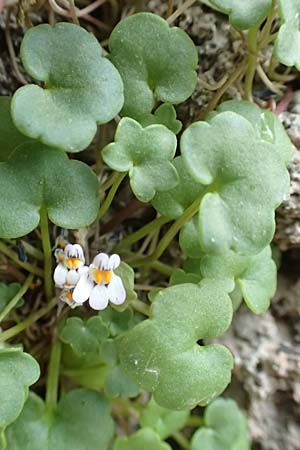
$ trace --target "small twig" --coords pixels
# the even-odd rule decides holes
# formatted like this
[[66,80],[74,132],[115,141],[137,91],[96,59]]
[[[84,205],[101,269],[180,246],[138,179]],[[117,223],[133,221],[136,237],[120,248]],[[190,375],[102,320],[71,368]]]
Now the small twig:
[[9,302],[1,312],[0,315],[0,324],[18,303],[19,301],[29,288],[32,282],[34,277],[31,273],[27,278],[25,282],[18,292],[16,294]]
[[172,15],[167,18],[167,22],[170,26],[186,9],[187,9],[193,5],[196,1],[197,0],[188,0],[180,6]]
[[200,78],[198,78],[198,84],[204,88],[205,89],[211,91],[215,91],[221,88],[228,79],[228,75],[226,74],[220,81],[213,84],[210,84],[208,83],[204,80]]
[[10,31],[10,20],[11,10],[9,10],[7,16],[6,25],[4,30],[6,42],[12,65],[14,69],[16,77],[21,84],[26,85],[27,81],[20,71],[16,60],[16,56],[11,36]]
[[282,94],[282,90],[274,85],[270,79],[268,78],[261,65],[262,64],[258,64],[256,69],[257,73],[262,81],[269,90],[277,94]]

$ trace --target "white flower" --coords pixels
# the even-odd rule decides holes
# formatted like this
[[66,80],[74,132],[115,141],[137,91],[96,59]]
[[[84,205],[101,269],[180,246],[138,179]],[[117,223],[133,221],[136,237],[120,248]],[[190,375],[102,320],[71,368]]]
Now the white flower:
[[73,292],[73,298],[76,303],[81,304],[88,300],[91,307],[96,310],[102,310],[106,308],[109,302],[109,301],[117,305],[124,303],[126,296],[124,285],[120,277],[113,272],[120,264],[120,257],[116,254],[111,255],[110,257],[104,253],[99,253],[94,259],[87,272],[82,275]]
[[60,248],[55,252],[55,256],[57,260],[58,264],[54,272],[54,280],[57,287],[62,288],[70,289],[76,285],[80,278],[80,275],[87,271],[89,269],[84,265],[85,259],[82,247],[78,244],[67,244],[63,252]]

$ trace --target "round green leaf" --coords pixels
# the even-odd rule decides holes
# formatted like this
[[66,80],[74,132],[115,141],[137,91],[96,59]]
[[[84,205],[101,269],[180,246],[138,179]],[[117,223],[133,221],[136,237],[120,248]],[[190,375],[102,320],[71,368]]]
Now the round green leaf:
[[7,426],[14,422],[21,412],[28,395],[28,390],[29,386],[36,382],[40,374],[39,366],[35,359],[28,354],[22,352],[21,348],[6,348],[4,349],[0,349],[0,396],[1,400],[0,405],[0,448],[1,450],[6,448],[6,441],[4,433]]
[[208,116],[212,117],[221,112],[230,111],[234,112],[244,117],[251,123],[259,138],[274,145],[274,149],[285,164],[289,164],[293,153],[293,146],[282,124],[276,115],[270,111],[261,109],[254,103],[247,101],[231,100],[224,102],[218,106],[217,110]]
[[72,349],[80,356],[81,355],[91,353],[91,354],[100,355],[102,345],[109,335],[109,331],[108,327],[99,316],[94,316],[85,321],[78,317],[73,317],[68,319],[59,333],[60,339],[65,343],[71,345]]
[[221,255],[206,255],[201,259],[200,268],[202,276],[215,279],[219,278],[221,279],[228,278],[235,282],[240,289],[247,305],[255,314],[263,314],[269,307],[271,298],[274,296],[276,288],[277,272],[276,264],[272,259],[271,248],[268,246],[259,254],[252,256],[244,256],[231,252]]
[[223,112],[212,118],[209,122],[197,122],[193,124],[183,133],[181,141],[181,150],[187,169],[194,180],[202,186],[206,186],[206,192],[203,196],[199,210],[199,236],[201,247],[204,252],[220,253],[232,250],[239,253],[254,254],[259,252],[271,242],[275,230],[274,213],[275,208],[282,202],[289,188],[289,174],[281,158],[274,150],[274,146],[265,140],[259,139],[251,123],[243,117],[233,112]]
[[152,202],[152,204],[157,211],[161,214],[173,219],[175,219],[182,215],[184,211],[188,208],[195,199],[200,196],[204,189],[204,187],[194,181],[190,174],[186,169],[183,162],[183,158],[180,156],[174,159],[173,164],[179,176],[179,182],[174,188],[164,192],[157,192]]
[[300,0],[279,0],[279,13],[281,20],[281,25],[275,46],[275,54],[281,63],[290,67],[295,65],[299,71],[300,69],[300,25],[299,21],[300,5]]
[[159,435],[149,428],[144,428],[133,434],[128,437],[118,437],[114,445],[113,450],[139,450],[143,449],[150,450],[172,450],[171,447],[160,439]]
[[21,144],[27,141],[32,140],[20,133],[13,123],[10,110],[11,106],[11,97],[0,97],[0,162],[6,161],[15,149]]
[[183,226],[180,232],[179,239],[179,243],[181,248],[185,254],[191,258],[197,259],[201,257],[202,251],[199,238],[199,233],[198,226],[199,218],[197,214],[188,222]]
[[101,318],[109,328],[110,334],[113,338],[114,337],[121,334],[129,330],[134,324],[134,317],[133,312],[131,308],[127,308],[127,309],[123,311],[119,311],[109,306],[104,310],[99,313]]
[[18,147],[9,160],[0,164],[0,190],[3,194],[0,198],[0,208],[1,212],[0,225],[0,236],[6,238],[14,238],[22,236],[30,232],[39,225],[41,208],[46,208],[50,220],[58,226],[71,229],[84,227],[92,223],[96,218],[99,206],[98,193],[98,181],[96,176],[86,164],[75,160],[69,160],[66,154],[60,150],[48,147],[38,143],[27,143]]
[[131,188],[138,199],[144,202],[150,201],[154,196],[157,191],[165,191],[174,187],[178,181],[177,172],[171,162],[173,160],[176,150],[176,137],[169,129],[162,125],[154,125],[144,128],[137,122],[130,118],[123,118],[118,125],[115,137],[115,142],[107,145],[102,152],[103,159],[108,166],[120,172],[129,172]]
[[120,365],[116,365],[110,369],[107,375],[104,386],[105,392],[108,397],[116,398],[121,396],[122,397],[136,397],[139,392],[139,388],[136,383],[131,380]]
[[51,414],[46,410],[45,405],[41,398],[32,393],[29,398],[21,414],[18,419],[7,431],[8,450],[107,450],[110,442],[113,436],[114,428],[113,421],[110,415],[109,404],[98,392],[85,389],[77,389],[69,392],[61,398],[56,410]]
[[232,25],[236,28],[242,30],[251,28],[260,23],[267,15],[272,5],[272,0],[250,0],[252,1],[244,0],[209,0],[214,5],[220,10],[229,15],[229,20]]
[[147,113],[138,118],[138,122],[144,127],[155,124],[160,124],[164,125],[175,134],[179,133],[182,127],[182,122],[176,119],[176,111],[173,105],[166,103],[161,105],[155,110],[154,114],[150,113]]
[[53,26],[46,24],[39,25],[27,31],[21,46],[21,59],[26,70],[34,79],[44,82],[44,87],[32,84],[19,88],[13,97],[12,108],[13,120],[21,132],[32,138],[40,139],[43,143],[72,152],[80,151],[89,145],[97,131],[97,125],[110,121],[120,110],[123,104],[123,87],[120,75],[110,61],[103,57],[101,47],[95,37],[79,26],[68,23],[59,23]]
[[196,69],[197,65],[197,50],[189,36],[182,30],[176,27],[170,28],[165,20],[156,15],[143,12],[127,17],[116,26],[110,37],[109,46],[111,54],[110,58],[119,71],[123,80],[125,101],[122,114],[138,119],[143,114],[151,112],[156,101],[160,101],[175,104],[185,101],[192,93],[196,85],[197,79]]
[[204,416],[205,427],[199,429],[194,435],[191,442],[191,450],[250,450],[247,427],[247,422],[245,418],[234,401],[230,399],[225,399],[219,398],[214,401],[206,408]]
[[211,280],[203,280],[199,285],[189,284],[184,284],[161,290],[156,296],[151,306],[151,316],[118,339],[119,354],[122,366],[136,383],[146,390],[153,392],[155,401],[162,407],[177,410],[190,409],[199,404],[205,404],[224,390],[230,380],[232,365],[232,357],[230,353],[224,346],[215,344],[204,346],[197,345],[198,339],[208,339],[221,335],[229,326],[232,316],[232,307],[230,299],[227,293],[228,286],[222,282]]
[[140,419],[141,426],[146,428],[147,427],[152,428],[156,432],[157,432],[161,439],[165,440],[167,438],[177,431],[184,427],[190,415],[190,411],[174,411],[164,408],[160,406],[152,399],[143,410]]

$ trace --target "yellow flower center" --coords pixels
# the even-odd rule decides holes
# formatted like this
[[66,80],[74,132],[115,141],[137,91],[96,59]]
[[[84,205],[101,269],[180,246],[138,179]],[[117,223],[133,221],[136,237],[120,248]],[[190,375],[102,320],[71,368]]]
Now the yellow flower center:
[[66,296],[69,301],[72,301],[73,300],[72,296],[72,292],[71,291],[67,291]]
[[81,260],[78,258],[68,258],[66,262],[66,265],[68,269],[75,269],[79,268],[80,264],[81,264]]
[[109,284],[112,278],[113,272],[111,271],[95,269],[93,269],[93,273],[92,271],[94,281],[98,284],[103,283],[106,285],[107,284]]

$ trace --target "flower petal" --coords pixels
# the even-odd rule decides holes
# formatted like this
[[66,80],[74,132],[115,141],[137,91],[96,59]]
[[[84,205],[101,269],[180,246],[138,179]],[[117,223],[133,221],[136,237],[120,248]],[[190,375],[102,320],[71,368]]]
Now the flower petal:
[[66,283],[71,286],[75,286],[78,282],[80,278],[80,274],[74,269],[72,269],[68,271],[66,279]]
[[89,303],[92,308],[96,310],[102,310],[106,308],[108,304],[109,299],[108,296],[108,289],[103,285],[96,285],[93,289],[90,296]]
[[95,267],[101,270],[108,270],[109,256],[105,253],[100,253],[96,255],[92,263]]
[[115,254],[114,254],[109,257],[108,268],[109,270],[113,270],[117,268],[120,264],[121,261],[119,255]]
[[66,281],[67,275],[67,269],[64,265],[60,263],[60,265],[59,263],[55,269],[54,274],[53,278],[54,276],[55,285],[58,287],[62,288],[64,285]]
[[84,264],[85,260],[85,259],[82,247],[78,244],[67,244],[64,251],[65,255],[69,258],[76,258],[80,259]]
[[111,281],[107,287],[109,300],[114,304],[116,305],[120,305],[125,302],[126,297],[126,293],[122,280],[119,276],[113,274],[112,280]]
[[92,280],[89,279],[87,272],[80,277],[80,278],[73,292],[73,298],[75,302],[81,304],[85,302],[89,297],[94,285]]

